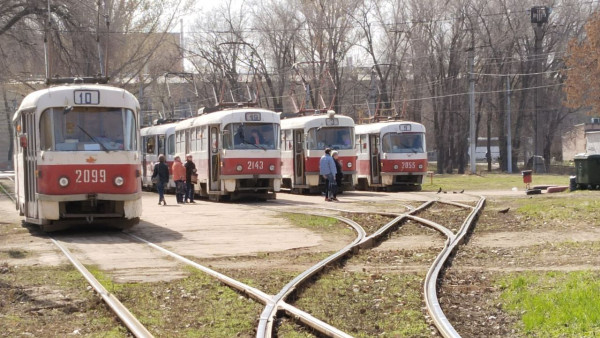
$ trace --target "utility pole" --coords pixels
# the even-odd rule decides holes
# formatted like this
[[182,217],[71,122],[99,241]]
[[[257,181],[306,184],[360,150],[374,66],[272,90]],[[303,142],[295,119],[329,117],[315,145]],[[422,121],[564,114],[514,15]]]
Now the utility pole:
[[506,123],[507,145],[507,172],[512,174],[512,150],[511,127],[511,89],[510,78],[508,75],[506,78],[506,105],[507,109],[506,116]]
[[539,127],[539,114],[542,108],[541,100],[542,72],[542,59],[541,55],[542,51],[542,46],[544,35],[544,24],[548,22],[548,18],[551,12],[550,7],[540,6],[536,6],[531,8],[530,12],[531,16],[531,22],[533,26],[535,36],[533,61],[534,63],[534,73],[536,73],[534,77],[535,81],[534,82],[536,88],[534,91],[534,104],[535,108],[534,115],[534,148],[533,169],[536,173],[538,168],[537,162],[539,151],[541,147]]
[[473,47],[469,49],[469,101],[470,123],[470,163],[471,173],[476,174],[476,135],[475,128],[476,130],[475,115],[475,107],[474,90],[475,86],[474,67],[474,49]]

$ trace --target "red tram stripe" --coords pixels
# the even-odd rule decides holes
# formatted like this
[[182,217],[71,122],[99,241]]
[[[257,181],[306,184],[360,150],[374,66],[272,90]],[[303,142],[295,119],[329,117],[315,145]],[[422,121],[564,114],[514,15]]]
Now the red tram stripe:
[[[87,165],[80,164],[76,165],[38,165],[38,193],[42,194],[53,195],[90,194],[94,193],[117,194],[130,194],[140,192],[140,178],[136,176],[136,171],[140,169],[140,165],[130,164],[91,164]],[[59,179],[65,177],[69,180],[69,184],[65,187],[59,186]],[[118,175],[124,179],[123,186],[118,186],[113,182]]]

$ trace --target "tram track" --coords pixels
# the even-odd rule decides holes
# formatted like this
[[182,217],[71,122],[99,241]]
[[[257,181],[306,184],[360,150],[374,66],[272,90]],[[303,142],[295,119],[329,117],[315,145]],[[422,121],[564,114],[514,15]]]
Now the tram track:
[[[349,250],[345,247],[343,256],[349,252],[356,252],[358,248],[364,249],[372,248],[382,235],[387,234],[390,229],[404,220],[412,220],[431,228],[445,236],[446,240],[443,248],[434,261],[427,273],[424,284],[424,299],[427,310],[431,317],[434,325],[443,337],[461,337],[454,329],[441,309],[437,297],[437,284],[439,275],[450,256],[462,242],[465,236],[472,226],[477,216],[483,207],[486,199],[481,196],[475,207],[466,204],[449,201],[435,200],[428,201],[408,212],[400,214],[390,213],[373,213],[396,217],[370,236],[364,236],[362,240]],[[433,205],[435,203],[450,205],[466,209],[471,211],[456,234],[446,227],[437,223],[414,215]],[[325,259],[296,277],[293,281],[287,284],[278,294],[277,303],[278,307],[293,317],[293,315],[289,310],[289,304],[284,305],[286,297],[290,294],[292,289],[298,289],[304,281],[309,280],[304,274],[309,271],[323,270],[330,262]],[[273,329],[272,324],[277,312],[277,307],[269,306],[263,311],[257,332],[257,337],[271,337]],[[324,328],[313,325],[308,325],[323,335],[346,338],[347,334],[333,334]],[[370,213],[325,207],[316,207],[320,209],[349,213]],[[310,216],[316,213],[303,213]],[[340,252],[331,255],[338,257]],[[329,215],[320,215],[328,217],[337,217]],[[314,276],[314,272],[308,276]],[[297,211],[294,213],[302,213]]]
[[[318,318],[286,302],[287,297],[297,290],[305,287],[309,280],[324,269],[348,255],[356,254],[358,250],[371,248],[396,226],[402,221],[411,220],[432,228],[444,235],[446,239],[443,250],[439,253],[427,274],[424,285],[424,296],[428,311],[434,324],[443,337],[460,337],[454,329],[442,311],[437,298],[437,284],[439,276],[447,260],[463,240],[486,201],[481,197],[476,206],[448,201],[432,200],[425,202],[419,206],[403,213],[378,212],[360,211],[329,207],[315,207],[324,210],[338,212],[360,214],[377,214],[394,218],[376,231],[368,236],[361,225],[345,217],[322,213],[295,211],[284,211],[284,212],[335,218],[351,226],[356,233],[356,238],[342,249],[311,267],[286,284],[276,295],[270,295],[260,290],[197,263],[136,235],[127,232],[123,232],[135,241],[143,243],[185,264],[192,266],[218,280],[229,287],[265,305],[260,317],[256,337],[270,337],[273,333],[274,319],[281,310],[292,318],[322,335],[336,337],[349,337],[350,335]],[[415,215],[434,205],[435,202],[472,210],[456,234],[446,227]],[[149,337],[153,336],[142,326],[138,327],[135,323],[136,319],[127,318],[129,311],[125,310],[113,310],[133,334],[138,337]],[[75,263],[69,258],[72,263],[102,298],[108,303],[117,299],[105,290],[97,289],[94,284],[102,285],[97,281],[90,281]],[[59,247],[64,254],[68,256],[66,248],[61,248],[61,244],[52,238],[52,242]],[[10,196],[4,189],[3,194]],[[119,313],[125,314],[123,319]],[[272,210],[278,212],[282,210]]]

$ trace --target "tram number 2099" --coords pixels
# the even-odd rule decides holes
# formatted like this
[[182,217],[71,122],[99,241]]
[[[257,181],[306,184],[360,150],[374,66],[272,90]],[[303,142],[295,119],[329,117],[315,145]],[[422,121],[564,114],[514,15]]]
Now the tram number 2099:
[[86,169],[87,170],[75,170],[76,179],[75,182],[78,183],[106,183],[106,171],[103,169],[96,170],[95,168],[90,170]]

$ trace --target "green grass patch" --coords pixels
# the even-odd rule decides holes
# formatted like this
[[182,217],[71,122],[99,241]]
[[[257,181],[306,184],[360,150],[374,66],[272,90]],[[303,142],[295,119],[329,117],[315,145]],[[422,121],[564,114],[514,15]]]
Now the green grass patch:
[[[463,174],[465,175],[453,174],[435,175],[433,179],[433,185],[428,176],[424,180],[422,187],[424,191],[437,191],[440,187],[446,191],[475,190],[510,190],[515,187],[522,191],[525,187],[521,174],[499,174],[492,173],[481,175],[473,175]],[[532,185],[569,185],[569,175],[538,174],[534,174],[533,177]]]
[[206,337],[251,337],[257,319],[262,309],[262,305],[246,297],[241,295],[209,276],[193,268],[186,267],[190,274],[187,278],[168,282],[146,283],[132,283],[122,284],[114,293],[138,318],[142,324],[146,325],[149,331],[157,336]]
[[582,196],[579,194],[569,194],[568,197],[563,195],[542,198],[522,199],[518,201],[518,206],[516,211],[521,214],[541,221],[556,220],[564,221],[565,220],[580,220],[592,217],[589,221],[597,220],[597,212],[600,207],[600,201],[597,196]]
[[600,276],[598,272],[581,271],[569,273],[555,272],[514,274],[500,281],[499,286],[503,291],[501,297],[503,304],[503,308],[513,314],[520,315],[523,333],[527,335],[543,336],[597,336],[600,332]]
[[353,230],[349,228],[346,224],[334,218],[330,217],[307,215],[291,213],[281,213],[282,217],[290,221],[293,225],[304,228],[318,231],[329,232],[337,232],[352,235],[354,234]]
[[77,331],[80,335],[110,337],[126,337],[128,333],[124,326],[120,325],[113,314],[104,306],[95,293],[87,289],[88,284],[70,264],[56,267],[34,267],[22,266],[16,267],[3,264],[5,269],[0,275],[0,313],[11,314],[8,316],[0,315],[0,325],[3,329],[3,334],[7,336],[19,336],[26,335],[50,337],[64,337]]
[[[422,298],[421,293],[423,276],[419,274],[371,274],[360,272],[352,272],[341,269],[337,269],[327,273],[308,289],[303,291],[294,305],[320,319],[347,333],[357,337],[371,337],[383,334],[392,337],[431,336],[422,308]],[[289,324],[279,328],[278,335],[296,337],[293,331],[294,325]]]

